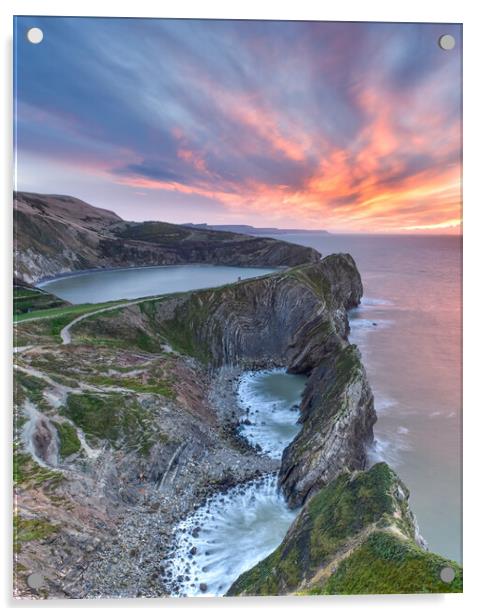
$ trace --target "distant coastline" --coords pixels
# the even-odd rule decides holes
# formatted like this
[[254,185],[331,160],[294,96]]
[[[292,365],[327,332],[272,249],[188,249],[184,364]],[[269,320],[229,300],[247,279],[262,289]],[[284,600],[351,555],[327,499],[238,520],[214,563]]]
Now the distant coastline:
[[321,229],[312,230],[291,228],[289,229],[281,229],[274,227],[260,228],[249,225],[209,225],[206,223],[182,223],[181,226],[201,229],[221,231],[259,236],[260,235],[281,235],[297,233],[324,234],[329,235],[328,231]]

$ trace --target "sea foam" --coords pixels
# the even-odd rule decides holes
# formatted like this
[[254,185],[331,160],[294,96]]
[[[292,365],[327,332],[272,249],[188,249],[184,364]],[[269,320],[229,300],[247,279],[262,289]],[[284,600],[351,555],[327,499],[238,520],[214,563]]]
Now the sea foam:
[[275,459],[280,459],[283,451],[296,435],[300,429],[299,418],[299,404],[306,379],[303,375],[288,375],[284,369],[273,369],[275,370],[251,372],[244,373],[240,379],[238,391],[238,404],[244,412],[240,419],[240,433],[252,446],[258,446],[262,452]]
[[172,577],[168,585],[172,596],[219,596],[224,594],[238,577],[272,552],[281,542],[297,512],[289,509],[283,497],[277,490],[277,475],[271,474],[234,487],[223,493],[216,494],[192,514],[177,525],[172,555],[169,561],[169,569]]

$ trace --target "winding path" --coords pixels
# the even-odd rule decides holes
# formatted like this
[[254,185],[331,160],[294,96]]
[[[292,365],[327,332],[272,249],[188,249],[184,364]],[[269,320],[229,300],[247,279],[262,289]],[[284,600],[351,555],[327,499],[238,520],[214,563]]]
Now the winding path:
[[[171,294],[167,293],[158,295],[145,297],[131,301],[120,303],[94,310],[89,312],[83,313],[68,323],[60,332],[60,335],[63,346],[71,343],[72,339],[70,331],[72,327],[81,321],[94,315],[139,304],[148,301],[158,300]],[[27,318],[20,321],[14,322],[14,326],[35,321],[43,320],[52,318],[52,315],[43,315],[43,316]],[[26,347],[15,347],[14,352],[21,352],[30,348],[30,346]],[[258,279],[272,274],[264,274],[259,276],[252,276],[252,280]],[[239,283],[239,281],[235,281],[231,284],[235,285]],[[194,289],[197,290],[204,290],[202,289]],[[190,290],[185,291],[189,292]]]
[[103,308],[82,314],[71,321],[60,331],[60,335],[63,345],[70,344],[72,339],[70,331],[73,326],[85,319],[94,315],[134,305],[148,301],[159,299],[163,295],[150,298],[146,298]]
[[[167,294],[160,295],[151,297],[147,297],[128,302],[113,305],[83,313],[71,321],[60,331],[60,335],[63,345],[70,344],[72,339],[70,332],[71,328],[79,322],[94,315],[139,304],[148,301],[158,300],[167,295]],[[52,315],[42,315],[44,316],[24,319],[22,321],[14,322],[14,326],[35,321],[43,320],[52,318]],[[34,347],[34,344],[22,347],[15,347],[13,352],[22,352]]]

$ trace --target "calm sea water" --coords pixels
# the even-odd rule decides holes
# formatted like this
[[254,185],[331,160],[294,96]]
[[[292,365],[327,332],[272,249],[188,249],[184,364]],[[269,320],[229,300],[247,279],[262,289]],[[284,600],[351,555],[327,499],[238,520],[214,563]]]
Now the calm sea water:
[[282,239],[316,248],[324,255],[337,252],[348,252],[355,258],[364,283],[364,299],[361,306],[351,314],[351,340],[360,347],[375,396],[378,420],[375,426],[376,444],[371,454],[372,460],[385,460],[396,470],[411,492],[411,505],[430,549],[461,562],[461,411],[461,286],[462,274],[461,259],[462,241],[460,237],[338,235],[328,236],[305,234],[293,234]]
[[74,304],[102,302],[123,299],[133,299],[155,295],[186,291],[212,287],[234,282],[241,278],[251,278],[274,272],[273,268],[239,267],[207,265],[186,265],[132,268],[108,270],[96,270],[58,278],[38,284],[40,288]]

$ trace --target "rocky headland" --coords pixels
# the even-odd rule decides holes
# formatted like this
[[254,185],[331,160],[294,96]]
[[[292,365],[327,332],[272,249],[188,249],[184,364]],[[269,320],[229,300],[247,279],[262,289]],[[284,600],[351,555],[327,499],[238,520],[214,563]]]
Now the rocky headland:
[[[81,320],[69,305],[16,323],[15,390],[16,417],[14,463],[15,497],[15,591],[17,597],[105,597],[166,596],[176,586],[167,561],[176,523],[215,493],[268,473],[279,472],[279,486],[292,509],[302,508],[279,549],[236,581],[228,594],[256,594],[374,592],[460,592],[462,571],[456,564],[425,551],[408,506],[408,490],[385,464],[367,470],[366,448],[373,440],[374,400],[358,350],[350,344],[347,311],[358,304],[364,290],[355,263],[349,255],[334,255],[321,259],[316,251],[262,238],[215,238],[204,230],[203,251],[191,251],[193,238],[172,238],[168,253],[164,232],[177,233],[183,227],[156,229],[148,225],[166,223],[125,223],[105,210],[88,213],[94,220],[86,222],[83,208],[54,197],[23,196],[16,194],[31,231],[18,221],[17,269],[26,281],[75,269],[124,263],[145,265],[150,258],[205,259],[266,260],[250,264],[292,266],[274,274],[221,287],[115,304],[100,311],[82,307]],[[265,456],[239,437],[240,410],[236,401],[237,379],[241,371],[279,366],[309,377],[301,402],[301,430],[278,461]],[[456,570],[456,583],[442,585],[438,570],[447,563]],[[42,588],[30,589],[27,575],[40,571],[46,578]],[[64,245],[50,245],[53,235],[44,235],[46,224]],[[45,214],[45,201],[55,202],[55,214]],[[81,217],[75,224],[64,213],[64,209]],[[388,582],[383,576],[388,567],[391,573]],[[30,245],[30,233],[39,239]]]
[[[240,576],[228,591],[227,595],[279,595],[295,593],[311,595],[332,594],[375,594],[462,591],[462,572],[459,565],[427,551],[408,504],[409,490],[386,464],[380,462],[367,471],[343,473],[313,496],[302,509],[282,543],[271,555]],[[440,572],[446,565],[453,568],[455,577],[450,587],[440,579]]]

